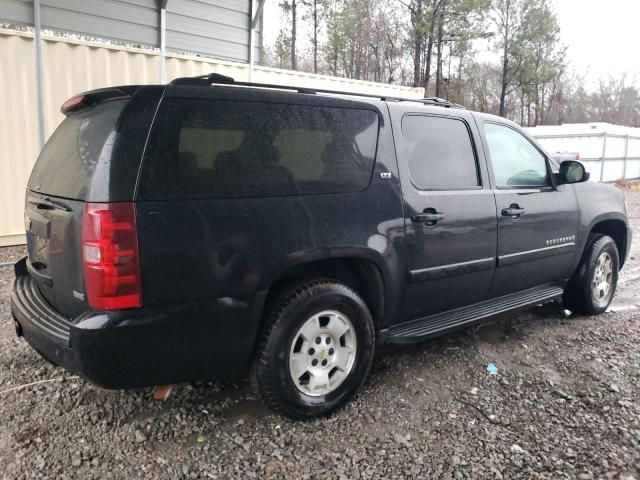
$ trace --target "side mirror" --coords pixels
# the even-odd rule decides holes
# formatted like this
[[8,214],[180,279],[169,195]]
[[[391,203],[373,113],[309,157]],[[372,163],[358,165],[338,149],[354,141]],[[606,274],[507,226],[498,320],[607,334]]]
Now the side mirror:
[[567,184],[584,182],[589,179],[590,175],[586,170],[584,166],[581,162],[572,160],[568,160],[561,163],[559,170],[559,177],[562,183],[567,183]]

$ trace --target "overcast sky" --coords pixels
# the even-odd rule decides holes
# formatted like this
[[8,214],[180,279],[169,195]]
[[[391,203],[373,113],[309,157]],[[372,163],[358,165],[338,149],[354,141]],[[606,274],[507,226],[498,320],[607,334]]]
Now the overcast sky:
[[[568,57],[574,69],[579,73],[584,73],[592,85],[597,79],[610,75],[619,75],[627,71],[636,83],[640,83],[640,0],[552,0],[557,13],[563,42],[568,46]],[[277,0],[267,0],[265,7],[265,45],[273,45],[279,29],[280,11]]]
[[561,29],[562,38],[568,47],[568,57],[576,69],[589,72],[589,77],[600,77],[628,72],[634,76],[636,81],[640,81],[640,53],[638,49],[640,42],[640,0],[554,0]]

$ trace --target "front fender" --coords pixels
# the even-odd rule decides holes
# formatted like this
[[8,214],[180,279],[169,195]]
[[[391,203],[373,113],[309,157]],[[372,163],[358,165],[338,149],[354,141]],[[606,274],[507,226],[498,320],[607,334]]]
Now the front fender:
[[622,265],[627,256],[630,248],[630,238],[631,232],[626,211],[624,194],[620,189],[608,184],[592,182],[584,182],[573,185],[575,190],[580,212],[580,229],[578,237],[576,267],[579,262],[588,240],[589,236],[596,226],[602,222],[614,220],[623,223],[626,231],[626,251],[620,252]]

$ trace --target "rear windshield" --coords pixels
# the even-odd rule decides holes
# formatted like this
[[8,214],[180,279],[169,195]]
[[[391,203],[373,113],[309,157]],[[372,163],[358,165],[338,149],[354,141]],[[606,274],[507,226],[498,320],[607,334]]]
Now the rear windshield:
[[116,122],[127,100],[112,100],[97,105],[89,109],[74,113],[65,118],[47,142],[32,171],[28,184],[30,189],[51,195],[77,199],[85,199],[95,168],[101,155],[110,151],[115,135]]
[[350,192],[365,189],[370,182],[378,138],[378,114],[373,110],[220,100],[167,99],[163,102],[158,113],[144,160],[139,195],[140,199],[195,198],[224,198]]

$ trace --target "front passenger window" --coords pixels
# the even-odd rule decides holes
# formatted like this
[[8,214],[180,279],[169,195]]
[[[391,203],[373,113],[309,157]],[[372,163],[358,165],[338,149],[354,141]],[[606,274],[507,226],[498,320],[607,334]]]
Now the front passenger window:
[[550,185],[545,158],[528,139],[515,130],[506,126],[490,123],[486,123],[484,127],[497,187],[540,187]]

